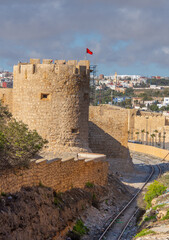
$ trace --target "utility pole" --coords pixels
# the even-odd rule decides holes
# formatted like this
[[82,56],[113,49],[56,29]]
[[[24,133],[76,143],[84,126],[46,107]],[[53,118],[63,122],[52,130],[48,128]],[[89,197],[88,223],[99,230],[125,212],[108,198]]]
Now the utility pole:
[[94,101],[96,98],[96,94],[95,90],[96,92],[95,87],[95,79],[97,71],[97,65],[91,65],[90,68],[90,72],[92,72],[92,77],[90,77],[90,85],[91,89],[90,94],[90,98],[92,105],[94,105]]
[[101,88],[99,91],[99,104],[101,104]]

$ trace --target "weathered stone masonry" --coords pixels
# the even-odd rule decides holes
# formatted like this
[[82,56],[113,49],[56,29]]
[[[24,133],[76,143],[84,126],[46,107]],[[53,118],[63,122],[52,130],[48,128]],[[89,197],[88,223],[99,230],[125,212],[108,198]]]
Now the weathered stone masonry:
[[71,158],[63,160],[59,159],[55,159],[48,161],[44,159],[33,161],[29,169],[21,169],[13,171],[9,170],[0,175],[0,192],[14,192],[19,191],[22,186],[32,186],[39,185],[40,183],[44,185],[52,188],[58,192],[63,192],[73,187],[76,188],[83,188],[87,182],[92,182],[99,185],[107,185],[107,177],[108,165],[105,161],[105,155],[93,154],[87,154],[88,158],[87,160],[86,157],[83,153],[79,155],[79,160],[74,160],[74,158]]
[[[89,61],[82,61],[78,62],[73,60],[66,62],[63,60],[58,60],[53,64],[51,60],[44,60],[41,65],[39,59],[31,59],[29,64],[20,63],[14,67],[14,84],[12,100],[10,103],[9,93],[6,91],[4,104],[5,102],[12,110],[13,116],[27,124],[32,129],[36,129],[38,133],[49,141],[49,150],[56,151],[76,152],[85,151],[90,151],[90,149],[94,152],[103,153],[109,156],[113,157],[128,158],[127,146],[128,134],[128,110],[104,105],[100,107],[90,106],[89,112],[89,86],[90,70]],[[3,96],[0,88],[0,98]],[[90,145],[88,148],[88,135]],[[88,123],[90,127],[90,133],[88,127]],[[90,123],[87,122],[89,117]]]
[[16,119],[21,120],[28,125],[30,129],[36,129],[40,135],[49,141],[49,147],[56,151],[60,151],[63,147],[68,148],[75,147],[83,149],[88,149],[88,120],[89,98],[89,84],[90,72],[89,61],[82,61],[78,62],[73,60],[66,62],[57,59],[53,65],[52,60],[43,60],[42,65],[39,59],[31,59],[29,64],[20,63],[14,67],[13,107],[13,115]]
[[12,113],[13,99],[13,89],[11,88],[0,88],[0,99],[2,103],[3,104],[7,106],[8,106],[9,111]]
[[39,59],[31,59],[29,63],[20,63],[14,67],[14,85],[13,90],[4,89],[0,89],[0,94],[3,104],[8,105],[9,109],[17,120],[21,120],[28,125],[30,129],[36,129],[40,135],[49,141],[49,150],[53,152],[76,152],[78,155],[78,160],[73,159],[54,159],[49,161],[45,159],[32,162],[29,169],[21,169],[14,172],[10,170],[5,172],[0,172],[0,192],[14,192],[19,191],[22,186],[30,186],[37,185],[41,182],[43,185],[51,187],[57,191],[65,191],[73,187],[84,187],[88,181],[101,185],[105,185],[107,181],[108,163],[104,161],[107,156],[94,154],[84,153],[79,154],[81,152],[89,150],[88,145],[89,88],[90,68],[89,61],[82,61],[78,62],[73,60],[66,62],[63,60],[56,60],[54,64],[51,60],[43,60],[42,65]]
[[105,154],[110,157],[127,159],[128,157],[128,151],[127,147],[128,141],[128,111],[129,110],[118,107],[116,107],[108,105],[103,105],[99,106],[90,106],[89,113],[89,146],[93,152],[96,152]]

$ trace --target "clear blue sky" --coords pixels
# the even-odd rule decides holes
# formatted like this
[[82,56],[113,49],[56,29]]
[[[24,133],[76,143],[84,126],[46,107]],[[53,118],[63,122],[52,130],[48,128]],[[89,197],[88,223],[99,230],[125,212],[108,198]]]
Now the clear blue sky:
[[98,74],[102,73],[106,75],[117,73],[122,74],[158,75],[169,76],[169,0],[144,0],[140,1],[134,0],[54,0],[6,0],[4,1],[0,0],[0,68],[11,70],[13,65],[20,61],[27,62],[31,58],[72,59],[84,59],[86,46],[94,52],[93,56],[87,55],[92,64],[98,64]]

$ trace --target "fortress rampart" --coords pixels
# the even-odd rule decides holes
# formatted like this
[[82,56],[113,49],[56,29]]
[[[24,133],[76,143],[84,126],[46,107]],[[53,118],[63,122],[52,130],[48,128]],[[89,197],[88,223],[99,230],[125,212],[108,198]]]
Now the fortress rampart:
[[[28,169],[23,169],[7,170],[0,173],[0,192],[14,192],[19,191],[22,186],[32,186],[42,184],[52,188],[57,191],[65,191],[72,188],[83,188],[87,182],[91,182],[95,184],[102,185],[107,185],[108,163],[104,161],[106,159],[106,155],[87,153],[87,150],[90,150],[88,146],[88,128],[89,106],[89,91],[90,69],[89,61],[76,61],[72,60],[67,62],[63,60],[57,60],[53,63],[52,59],[44,59],[41,65],[40,59],[31,59],[29,63],[18,63],[14,68],[14,80],[13,89],[0,89],[0,97],[3,104],[8,106],[13,115],[13,117],[26,123],[30,129],[36,129],[41,136],[49,141],[48,146],[49,152],[41,153],[40,160],[33,160]],[[75,157],[70,157],[65,160],[65,156],[77,156]],[[55,158],[62,155],[63,159]]]
[[89,135],[89,145],[93,152],[96,152],[106,154],[107,156],[124,158],[128,158],[128,152],[127,148],[128,138],[128,111],[129,110],[118,107],[107,105],[103,105],[99,106],[90,106],[89,111],[89,130],[90,128]]
[[133,165],[128,148],[128,109],[126,109],[119,107],[107,105],[101,105],[99,106],[90,106],[89,111],[89,146],[92,151],[104,154],[110,159],[110,168],[114,172],[129,172],[133,171]]
[[[21,120],[25,123],[32,129],[36,129],[40,135],[49,141],[49,150],[57,152],[75,152],[90,151],[90,149],[94,152],[101,153],[114,158],[128,159],[127,143],[128,139],[128,126],[135,123],[133,118],[129,117],[127,109],[107,105],[99,106],[90,106],[89,112],[89,90],[90,68],[89,61],[79,61],[71,60],[67,62],[64,60],[57,60],[53,63],[52,59],[44,59],[41,64],[39,59],[30,59],[30,63],[18,63],[14,68],[14,80],[12,97],[12,101],[3,103],[10,104],[9,107],[12,111],[13,115],[16,119]],[[5,99],[10,97],[6,90],[7,95]]]
[[[151,135],[155,133],[158,137],[159,133],[160,133],[162,137],[164,133],[166,133],[165,137],[165,141],[168,142],[169,142],[169,122],[167,117],[160,113],[148,112],[146,112],[140,111],[139,114],[137,110],[128,110],[129,112],[129,124],[128,128],[129,132],[129,138],[134,138],[135,140],[138,139],[142,141],[143,139],[145,142],[146,138],[146,132],[148,132],[147,137],[149,142],[151,138]],[[144,130],[144,133],[141,132]]]
[[83,188],[87,182],[91,182],[102,186],[107,184],[108,163],[104,161],[106,157],[105,155],[93,154],[83,154],[84,153],[78,155],[78,161],[73,158],[63,159],[54,159],[48,160],[44,159],[40,159],[32,162],[30,168],[26,169],[20,169],[13,171],[9,170],[1,173],[0,176],[0,192],[12,193],[20,190],[24,186],[36,186],[40,184],[46,186],[53,188],[57,192],[63,192],[69,189],[74,188]]

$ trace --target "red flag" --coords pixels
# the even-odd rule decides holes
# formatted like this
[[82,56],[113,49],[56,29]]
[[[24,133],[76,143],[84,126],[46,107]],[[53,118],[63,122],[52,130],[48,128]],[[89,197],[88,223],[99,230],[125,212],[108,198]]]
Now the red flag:
[[87,48],[86,49],[86,53],[93,55],[93,52],[91,51]]

